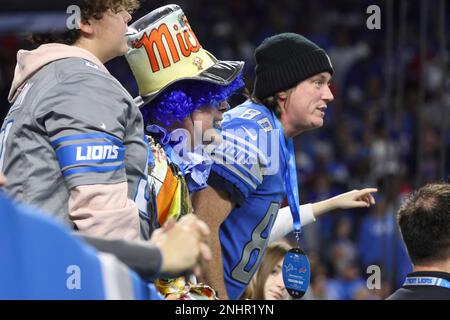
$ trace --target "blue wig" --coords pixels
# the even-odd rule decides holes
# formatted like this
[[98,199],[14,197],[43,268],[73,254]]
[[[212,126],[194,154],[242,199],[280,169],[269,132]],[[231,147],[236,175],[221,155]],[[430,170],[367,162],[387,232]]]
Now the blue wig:
[[228,85],[224,86],[203,81],[186,80],[174,84],[167,90],[147,105],[141,108],[145,124],[152,123],[161,123],[164,127],[168,127],[177,121],[181,121],[187,117],[198,108],[206,106],[213,106],[218,107],[221,102],[228,99],[233,93],[244,86],[244,82],[241,73],[237,78]]

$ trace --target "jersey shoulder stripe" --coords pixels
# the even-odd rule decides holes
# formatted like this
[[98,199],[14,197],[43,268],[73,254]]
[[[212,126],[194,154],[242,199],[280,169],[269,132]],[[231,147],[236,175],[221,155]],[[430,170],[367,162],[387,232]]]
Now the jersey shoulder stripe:
[[79,140],[98,139],[103,139],[112,143],[120,147],[123,147],[123,144],[121,140],[114,136],[106,133],[97,132],[95,133],[88,133],[73,135],[64,136],[56,139],[51,142],[51,145],[55,148],[60,144],[64,142]]

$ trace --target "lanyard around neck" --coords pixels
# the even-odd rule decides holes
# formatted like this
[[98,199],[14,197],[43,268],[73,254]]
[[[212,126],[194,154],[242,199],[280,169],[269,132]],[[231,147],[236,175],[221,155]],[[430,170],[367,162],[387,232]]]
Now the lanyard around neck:
[[279,141],[283,158],[286,162],[287,168],[284,175],[285,184],[288,201],[293,219],[294,233],[295,231],[298,241],[298,236],[301,232],[301,226],[300,207],[297,174],[295,154],[293,139],[291,138],[286,139],[284,135],[284,130],[281,123],[273,113],[274,122],[275,126],[278,131],[279,135]]
[[450,289],[450,281],[449,281],[445,279],[436,277],[419,276],[417,277],[406,277],[405,281],[403,285],[404,286],[432,286],[443,287],[449,289]]

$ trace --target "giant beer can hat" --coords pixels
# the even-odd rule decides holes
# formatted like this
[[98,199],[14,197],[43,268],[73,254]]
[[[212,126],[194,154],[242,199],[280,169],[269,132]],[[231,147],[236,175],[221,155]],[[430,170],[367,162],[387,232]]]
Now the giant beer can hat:
[[130,25],[127,34],[128,51],[126,58],[137,82],[140,96],[135,100],[140,107],[152,100],[170,86],[175,83],[183,80],[204,81],[224,86],[230,84],[242,70],[244,63],[240,61],[220,61],[202,47],[188,22],[184,13],[178,5],[171,4],[154,10]]

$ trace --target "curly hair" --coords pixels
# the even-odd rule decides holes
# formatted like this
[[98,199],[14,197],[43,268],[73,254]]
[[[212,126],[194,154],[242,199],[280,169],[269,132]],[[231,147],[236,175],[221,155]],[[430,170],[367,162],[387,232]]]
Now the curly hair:
[[[128,11],[130,14],[139,7],[139,0],[80,0],[78,1],[73,1],[80,6],[81,20],[86,21],[92,18],[99,20],[103,17],[104,13],[110,10],[115,13],[124,10]],[[33,45],[37,46],[48,43],[60,43],[69,45],[73,45],[80,37],[81,33],[79,29],[73,29],[60,32],[50,32],[30,34],[29,39]]]
[[145,124],[154,123],[159,123],[168,128],[177,121],[181,121],[191,114],[198,108],[205,106],[219,106],[220,102],[226,100],[238,90],[244,86],[244,82],[241,74],[232,82],[226,86],[219,85],[202,81],[183,81],[173,84],[169,89],[162,93],[149,104],[141,108]]

